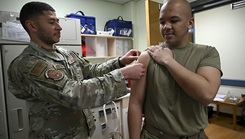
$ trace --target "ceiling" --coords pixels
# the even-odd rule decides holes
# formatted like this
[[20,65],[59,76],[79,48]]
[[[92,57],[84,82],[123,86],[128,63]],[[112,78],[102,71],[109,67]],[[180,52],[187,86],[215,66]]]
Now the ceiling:
[[[140,1],[138,0],[102,0],[105,1],[119,4],[124,4],[131,1]],[[186,0],[189,2],[198,1],[196,0]]]
[[105,1],[119,4],[124,4],[131,1],[140,1],[138,0],[103,0]]

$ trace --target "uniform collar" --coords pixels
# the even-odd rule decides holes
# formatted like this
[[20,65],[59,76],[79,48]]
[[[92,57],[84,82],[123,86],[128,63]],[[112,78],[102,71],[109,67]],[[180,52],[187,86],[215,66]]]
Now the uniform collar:
[[[40,45],[32,41],[30,41],[30,47],[31,47],[37,51],[50,58],[54,60],[59,61],[63,60],[64,58],[60,53],[60,52],[55,50],[55,51],[48,50],[44,48]],[[58,50],[58,47],[54,46],[56,50],[57,48]]]

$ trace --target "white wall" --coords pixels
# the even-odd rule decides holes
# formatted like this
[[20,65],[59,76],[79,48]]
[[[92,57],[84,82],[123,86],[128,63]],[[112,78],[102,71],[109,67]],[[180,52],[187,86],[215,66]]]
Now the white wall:
[[136,19],[134,28],[136,32],[135,35],[134,39],[135,45],[140,51],[144,51],[147,47],[147,43],[146,26],[146,18],[145,13],[146,15],[145,6],[145,0],[139,0],[137,3],[135,10],[137,11],[136,14]]
[[[39,0],[47,3],[51,5],[56,11],[57,16],[59,17],[63,17],[67,14],[72,13],[74,13],[80,10],[84,12],[85,15],[91,16],[95,16],[96,18],[96,26],[97,30],[103,30],[105,22],[110,19],[117,18],[118,16],[123,14],[123,9],[122,5],[106,2],[99,0]],[[22,6],[27,2],[32,1],[30,0],[1,0],[0,10],[6,11],[10,11],[19,12]]]
[[245,32],[245,20],[244,15],[245,11],[245,7],[240,9],[232,10],[230,4],[224,6],[213,9],[198,13],[196,13],[194,17],[196,22],[195,27],[195,42],[199,43],[208,44],[216,47],[220,53],[222,69],[224,73],[223,78],[228,79],[245,80],[245,76],[244,71],[245,71],[245,67],[242,63],[245,58],[244,51],[245,53],[245,38],[244,40]]
[[[85,15],[91,16],[95,16],[96,18],[96,26],[97,30],[104,30],[104,26],[106,22],[107,21],[111,19],[117,18],[119,16],[123,16],[124,20],[132,20],[134,29],[134,47],[135,49],[144,50],[146,47],[146,36],[145,13],[145,0],[140,0],[136,2],[129,2],[123,5],[107,2],[100,0],[39,0],[47,3],[51,5],[56,11],[57,16],[59,17],[63,17],[67,14],[72,13],[74,13],[80,10],[84,12]],[[32,0],[1,0],[0,9],[2,11],[8,11],[19,12],[21,8],[23,5]]]
[[[245,37],[244,39],[245,33],[245,20],[244,15],[245,11],[245,7],[231,11],[230,4],[227,5],[212,9],[199,12],[194,14],[195,22],[195,42],[198,43],[210,45],[216,47],[220,54],[221,60],[221,66],[224,76],[221,78],[226,79],[245,80],[245,66],[244,62],[245,56]],[[241,96],[241,94],[245,94],[245,87],[227,86],[221,85],[220,90],[219,88],[219,93],[227,94],[229,90],[233,96]],[[232,110],[224,107],[220,110],[224,112],[232,113]],[[241,109],[240,107],[238,114],[241,115]]]

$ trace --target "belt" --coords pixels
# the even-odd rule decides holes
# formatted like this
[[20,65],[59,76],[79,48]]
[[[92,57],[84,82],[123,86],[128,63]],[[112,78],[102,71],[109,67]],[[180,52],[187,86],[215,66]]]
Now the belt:
[[201,134],[205,134],[204,131],[205,130],[202,130],[198,133],[194,135],[190,136],[179,136],[169,135],[157,129],[146,123],[145,123],[143,127],[143,129],[144,129],[153,135],[160,139],[199,139],[201,135]]

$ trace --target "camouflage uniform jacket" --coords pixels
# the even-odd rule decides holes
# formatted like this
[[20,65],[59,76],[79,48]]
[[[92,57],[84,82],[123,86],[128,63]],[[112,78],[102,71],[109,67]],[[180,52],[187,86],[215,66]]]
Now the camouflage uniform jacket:
[[90,108],[100,106],[126,94],[127,92],[125,80],[119,69],[120,68],[118,59],[113,59],[100,64],[91,64],[74,52],[63,49],[57,46],[55,51],[48,51],[37,44],[31,41],[29,46],[15,59],[11,63],[8,70],[9,80],[9,89],[17,98],[26,100],[29,108],[29,125],[30,127],[29,138],[42,139],[78,139],[84,139],[93,134],[95,127],[94,120]]

